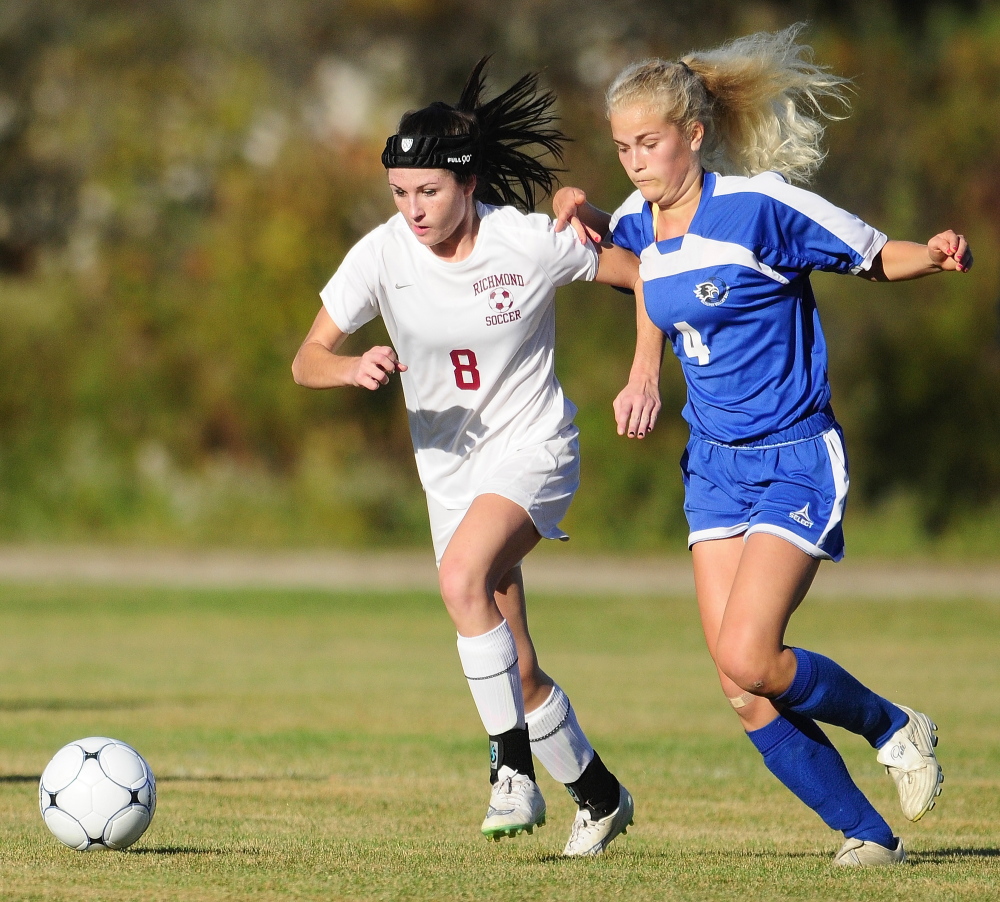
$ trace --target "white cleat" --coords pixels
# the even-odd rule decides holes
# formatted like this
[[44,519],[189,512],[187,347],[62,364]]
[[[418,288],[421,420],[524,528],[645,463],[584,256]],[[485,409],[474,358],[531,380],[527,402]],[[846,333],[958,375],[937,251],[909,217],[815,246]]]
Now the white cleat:
[[884,766],[896,785],[903,813],[910,821],[916,821],[934,807],[936,798],[942,791],[943,774],[933,749],[939,740],[935,734],[937,727],[926,715],[901,705],[897,706],[908,715],[909,719],[906,725],[894,733],[888,742],[879,749],[877,759]]
[[497,782],[493,785],[487,814],[481,828],[488,841],[498,841],[504,836],[513,837],[523,832],[532,834],[534,827],[545,825],[546,804],[535,781],[505,765],[499,769]]
[[890,849],[870,841],[864,841],[854,838],[848,838],[833,860],[834,866],[861,867],[900,865],[905,861],[906,857],[902,841],[897,838],[897,845],[895,849]]
[[619,806],[615,811],[601,819],[593,819],[589,808],[578,809],[571,831],[569,839],[563,851],[563,856],[595,856],[601,854],[616,837],[627,833],[627,827],[633,824],[634,804],[632,797],[624,786],[620,786]]

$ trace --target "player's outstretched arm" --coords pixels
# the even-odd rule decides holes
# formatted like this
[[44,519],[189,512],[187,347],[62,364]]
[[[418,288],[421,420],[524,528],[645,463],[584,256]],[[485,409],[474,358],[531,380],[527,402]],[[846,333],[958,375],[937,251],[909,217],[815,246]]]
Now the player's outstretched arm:
[[893,240],[888,241],[874,261],[870,270],[862,275],[873,281],[900,281],[914,279],[940,272],[967,272],[973,264],[972,252],[964,236],[949,230],[932,237],[925,245],[912,242]]
[[665,334],[653,324],[646,311],[640,282],[636,287],[636,302],[637,336],[636,349],[627,385],[614,400],[613,404],[618,434],[641,439],[653,430],[661,407],[659,380],[665,341]]
[[637,257],[629,250],[606,242],[595,244],[598,255],[598,267],[594,281],[620,288],[636,291],[641,290],[636,287],[642,284],[639,275],[639,262]]
[[558,190],[553,197],[552,202],[555,221],[555,231],[560,231],[569,224],[576,232],[582,244],[590,240],[600,244],[609,231],[611,216],[588,202],[585,192],[578,188],[567,186]]
[[386,346],[373,347],[359,357],[344,356],[337,353],[348,336],[334,322],[323,306],[317,315],[311,328],[292,363],[292,374],[296,383],[309,388],[319,389],[346,386],[356,386],[374,390],[388,383],[390,374],[404,371],[408,368],[399,361],[393,348]]

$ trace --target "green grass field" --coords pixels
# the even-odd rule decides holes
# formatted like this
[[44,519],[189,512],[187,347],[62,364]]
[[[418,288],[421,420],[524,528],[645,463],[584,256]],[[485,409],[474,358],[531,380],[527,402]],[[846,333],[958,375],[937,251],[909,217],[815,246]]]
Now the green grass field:
[[[1,588],[0,598],[0,900],[191,900],[377,899],[562,900],[995,899],[1000,897],[1000,722],[997,716],[999,605],[976,602],[812,602],[796,616],[790,640],[832,655],[885,695],[929,712],[939,724],[946,789],[936,809],[916,825],[900,816],[893,788],[862,739],[829,730],[861,786],[904,838],[911,863],[888,873],[833,870],[829,862],[840,841],[768,774],[717,689],[690,600],[657,598],[583,599],[532,596],[529,609],[543,664],[572,695],[584,728],[636,798],[636,825],[599,860],[563,860],[559,856],[574,809],[568,795],[545,775],[539,777],[549,805],[549,824],[534,835],[488,845],[477,832],[488,794],[486,743],[458,664],[452,630],[438,599],[427,595],[337,595],[314,593]],[[37,811],[37,774],[66,741],[93,734],[114,736],[136,745],[158,774],[159,808],[149,832],[126,853],[79,854],[63,847],[48,834]]]

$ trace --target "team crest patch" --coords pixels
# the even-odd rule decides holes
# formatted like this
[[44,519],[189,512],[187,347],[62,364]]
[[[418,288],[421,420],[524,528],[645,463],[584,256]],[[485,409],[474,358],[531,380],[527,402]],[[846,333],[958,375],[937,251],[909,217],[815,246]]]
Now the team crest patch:
[[809,513],[809,502],[803,508],[789,513],[789,517],[801,525],[807,528],[813,527],[814,525]]
[[729,292],[729,287],[726,282],[717,277],[714,277],[704,282],[697,284],[694,289],[694,294],[702,304],[712,307],[718,306],[725,302]]
[[402,138],[400,142],[400,146],[403,153],[408,153],[413,146],[414,142],[412,138]]

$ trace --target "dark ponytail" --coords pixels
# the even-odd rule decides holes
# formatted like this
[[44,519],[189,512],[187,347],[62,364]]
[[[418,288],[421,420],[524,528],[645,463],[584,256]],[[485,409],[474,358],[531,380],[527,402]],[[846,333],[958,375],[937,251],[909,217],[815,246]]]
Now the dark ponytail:
[[485,85],[483,73],[489,57],[484,57],[475,66],[455,107],[438,101],[422,109],[406,113],[401,119],[397,133],[388,140],[382,160],[386,168],[447,168],[463,181],[473,175],[477,177],[476,198],[487,204],[516,206],[528,212],[533,210],[538,199],[552,191],[559,170],[540,161],[547,154],[561,164],[563,157],[563,144],[569,139],[558,129],[551,126],[558,118],[550,112],[557,98],[550,92],[538,92],[538,74],[526,74],[507,90],[490,101],[481,100]]

